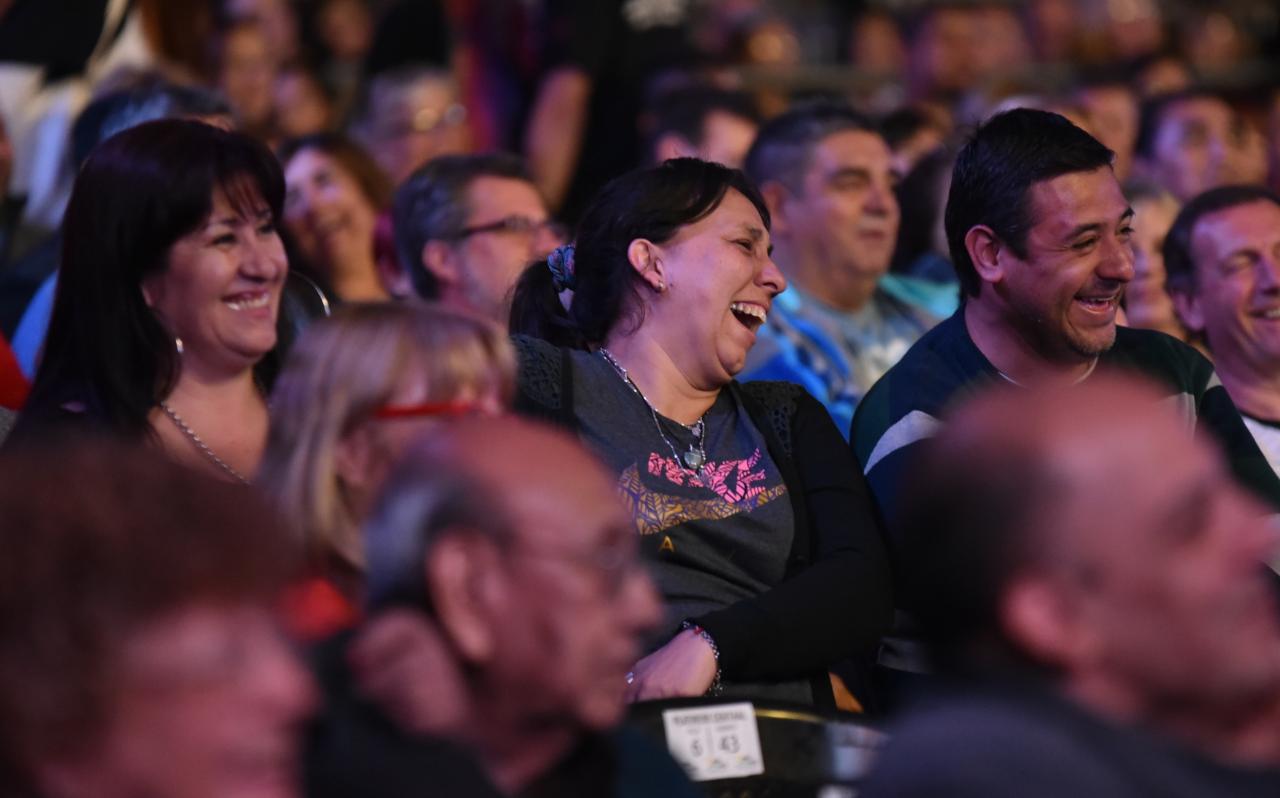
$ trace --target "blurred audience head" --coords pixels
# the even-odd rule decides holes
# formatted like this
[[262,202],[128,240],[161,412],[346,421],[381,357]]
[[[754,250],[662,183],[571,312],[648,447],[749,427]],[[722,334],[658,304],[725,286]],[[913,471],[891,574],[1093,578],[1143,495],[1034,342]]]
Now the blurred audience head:
[[1275,329],[1280,315],[1280,196],[1261,186],[1237,185],[1215,188],[1190,200],[1181,210],[1164,240],[1164,260],[1170,287],[1181,318],[1191,330],[1204,335],[1218,371],[1233,392],[1236,385],[1270,383],[1280,371],[1280,336]]
[[1154,96],[1146,100],[1142,107],[1139,130],[1135,147],[1136,164],[1139,174],[1160,184],[1182,203],[1209,189],[1232,181],[1233,152],[1237,133],[1237,120],[1232,108],[1217,94],[1202,89],[1189,89],[1179,92]]
[[359,145],[339,133],[319,133],[284,144],[280,151],[286,181],[285,224],[304,260],[304,268],[312,269],[323,284],[344,300],[372,300],[386,296],[374,259],[374,238],[378,215],[390,207],[392,190],[389,180],[373,160]]
[[885,140],[866,117],[844,105],[822,101],[800,105],[765,124],[748,154],[746,171],[758,185],[772,215],[778,262],[796,286],[833,307],[853,310],[870,293],[866,289],[888,270],[898,230],[899,210],[894,188],[899,178]]
[[273,103],[276,110],[276,126],[279,133],[284,139],[294,139],[324,132],[332,129],[335,112],[331,99],[318,77],[310,71],[300,66],[290,66],[280,70],[275,81]]
[[397,186],[417,169],[438,156],[465,153],[472,149],[466,109],[461,103],[458,86],[450,73],[427,67],[405,67],[376,75],[368,85],[357,112],[352,131]]
[[1172,297],[1168,289],[1168,275],[1165,268],[1163,249],[1166,237],[1180,208],[1177,200],[1160,186],[1145,180],[1134,180],[1125,185],[1125,195],[1134,209],[1132,243],[1134,255],[1134,276],[1125,288],[1124,303],[1127,325],[1133,327],[1158,330],[1182,340],[1188,340],[1188,332],[1177,315]]
[[1088,118],[1090,132],[1104,145],[1115,153],[1113,168],[1119,180],[1124,181],[1130,175],[1139,122],[1139,109],[1138,98],[1128,83],[1118,77],[1104,75],[1086,81],[1078,87],[1074,95],[1075,101]]
[[265,137],[273,134],[275,104],[274,99],[275,85],[279,63],[279,54],[273,50],[265,29],[255,18],[242,18],[231,21],[221,32],[217,84],[229,102],[241,127],[252,134]]
[[294,8],[295,4],[287,0],[222,0],[222,11],[225,17],[236,21],[251,20],[260,27],[272,57],[279,65],[297,60],[299,47],[298,20]]
[[224,798],[285,798],[298,794],[300,725],[314,701],[310,679],[279,636],[271,608],[291,569],[293,549],[269,507],[247,489],[197,476],[150,450],[69,439],[0,457],[0,536],[5,550],[0,575],[0,780],[17,794],[59,798],[123,798],[142,795]]
[[901,220],[891,266],[892,271],[913,275],[936,282],[954,282],[956,278],[955,270],[950,261],[944,219],[946,201],[957,151],[953,145],[934,150],[919,160],[897,186],[896,193],[901,210]]
[[104,94],[90,101],[77,117],[71,131],[72,154],[76,164],[81,165],[99,143],[122,131],[148,121],[166,118],[180,118],[200,121],[227,130],[235,128],[232,109],[221,95],[208,89],[169,83],[158,77],[150,77],[133,86]]
[[323,0],[318,5],[316,16],[317,34],[322,43],[334,59],[340,62],[358,62],[366,55],[374,39],[374,20],[370,4],[365,0]]
[[529,262],[542,259],[563,240],[563,234],[551,219],[547,206],[531,179],[523,161],[514,155],[499,154],[442,156],[413,173],[397,190],[393,212],[398,253],[418,295],[447,305],[471,310],[500,323],[506,323],[512,287]]
[[[655,312],[652,307],[667,288],[665,280],[632,244],[642,241],[652,246],[670,245],[690,228],[714,215],[732,194],[747,202],[767,232],[771,224],[769,210],[751,181],[740,171],[696,159],[685,158],[668,160],[660,166],[632,171],[609,182],[593,199],[580,223],[565,277],[556,277],[545,261],[533,263],[519,278],[512,305],[511,331],[575,347],[602,344],[610,335],[631,336]],[[689,331],[686,325],[703,323],[710,312],[719,320],[730,309],[710,306],[690,291],[684,301],[700,302],[700,307],[672,305],[665,311],[682,317],[670,319],[663,332],[683,339],[679,345],[683,349],[704,338],[702,331]],[[672,277],[672,281],[712,279],[718,272],[691,263],[688,267],[701,275]],[[753,248],[757,242],[742,235],[735,246]]]
[[237,373],[261,363],[276,345],[276,311],[288,265],[274,224],[282,215],[284,184],[278,161],[261,143],[193,120],[152,120],[114,135],[93,151],[79,172],[65,218],[61,271],[43,357],[26,411],[56,414],[70,402],[110,429],[131,436],[149,430],[148,415],[172,389],[181,369],[190,368],[218,375]]
[[1280,629],[1264,564],[1275,551],[1276,537],[1261,505],[1238,485],[1208,440],[1196,437],[1184,417],[1151,385],[1099,374],[1074,390],[1000,388],[958,410],[908,473],[901,555],[913,562],[907,598],[944,669],[982,675],[1039,674],[1093,710],[1128,722],[1145,723],[1180,714],[1194,724],[1218,724],[1224,716],[1251,713],[1280,690]]
[[976,298],[983,283],[967,248],[966,237],[977,226],[984,227],[1019,259],[1028,258],[1028,234],[1041,219],[1041,209],[1036,208],[1033,195],[1036,187],[1063,176],[1111,169],[1112,153],[1098,141],[1060,115],[1039,110],[1017,109],[996,115],[979,127],[957,156],[944,216],[950,252],[964,294]]
[[657,98],[651,110],[650,161],[656,164],[675,157],[695,157],[740,169],[758,129],[759,116],[748,94],[705,86],[675,89]]
[[257,481],[301,535],[311,567],[354,589],[365,567],[360,525],[393,462],[415,435],[446,420],[469,414],[494,415],[509,407],[514,391],[514,354],[498,327],[484,320],[426,303],[345,305],[330,318],[312,325],[291,351],[271,398],[272,421],[264,460]]
[[1132,65],[1131,83],[1142,100],[1183,91],[1192,88],[1194,77],[1191,67],[1184,57],[1172,50],[1162,50],[1136,59]]
[[945,143],[950,132],[950,123],[945,114],[925,105],[903,107],[887,115],[881,122],[880,131],[892,153],[894,169],[903,176],[909,173],[920,160],[939,148]]
[[477,734],[561,735],[565,730],[602,730],[620,721],[624,710],[625,676],[641,653],[641,640],[661,618],[658,596],[638,557],[634,525],[617,498],[612,477],[574,438],[512,416],[478,423],[461,421],[419,441],[395,469],[368,526],[369,603],[374,611],[399,604],[430,612],[467,676]]

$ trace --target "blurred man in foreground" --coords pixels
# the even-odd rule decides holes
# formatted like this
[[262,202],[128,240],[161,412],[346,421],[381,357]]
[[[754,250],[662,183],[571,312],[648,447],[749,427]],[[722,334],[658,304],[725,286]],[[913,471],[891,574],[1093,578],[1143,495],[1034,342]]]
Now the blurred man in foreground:
[[367,531],[370,619],[350,654],[357,678],[405,735],[426,734],[459,742],[470,750],[503,793],[523,795],[685,795],[692,788],[667,754],[632,732],[615,729],[623,715],[628,674],[641,653],[641,639],[662,617],[658,597],[636,554],[635,528],[620,506],[606,472],[578,444],[560,434],[511,417],[454,424],[423,440],[394,471]]
[[1243,796],[1279,794],[1280,769],[1280,619],[1263,563],[1275,550],[1276,536],[1259,503],[1234,482],[1214,446],[1194,437],[1172,405],[1160,406],[1155,387],[1104,374],[1075,390],[999,388],[958,411],[946,428],[920,451],[903,506],[903,546],[916,565],[904,593],[942,672],[953,680],[900,722],[866,791],[866,796]]

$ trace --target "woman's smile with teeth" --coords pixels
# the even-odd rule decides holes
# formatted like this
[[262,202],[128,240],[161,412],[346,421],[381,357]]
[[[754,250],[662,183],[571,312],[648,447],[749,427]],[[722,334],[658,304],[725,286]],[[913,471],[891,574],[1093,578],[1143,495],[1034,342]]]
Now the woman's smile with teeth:
[[755,321],[757,325],[762,324],[767,320],[767,311],[762,307],[753,303],[735,302],[730,304],[730,309],[736,314],[740,316],[745,316]]
[[224,300],[224,303],[233,310],[248,310],[266,307],[269,303],[271,298],[270,294],[265,292],[251,295],[239,295],[238,297]]

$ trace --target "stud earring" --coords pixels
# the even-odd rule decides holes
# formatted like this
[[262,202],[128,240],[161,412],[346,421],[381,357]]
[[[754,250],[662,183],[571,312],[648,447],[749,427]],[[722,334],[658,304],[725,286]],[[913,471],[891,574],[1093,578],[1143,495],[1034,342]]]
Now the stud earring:
[[176,352],[180,357],[184,352],[184,345],[183,340],[179,337],[175,336],[174,340]]

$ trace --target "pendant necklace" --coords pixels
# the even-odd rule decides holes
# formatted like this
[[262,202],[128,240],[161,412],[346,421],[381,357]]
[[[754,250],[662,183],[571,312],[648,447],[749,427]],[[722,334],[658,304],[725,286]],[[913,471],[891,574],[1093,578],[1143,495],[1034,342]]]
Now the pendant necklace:
[[686,451],[679,453],[676,444],[670,439],[664,430],[655,407],[631,378],[626,370],[606,348],[600,347],[598,351],[636,395],[640,397],[649,410],[660,437],[667,445],[677,463],[692,474],[699,475],[707,460],[705,449],[705,436],[707,411],[692,425],[685,425],[675,421],[691,433],[693,440]]

